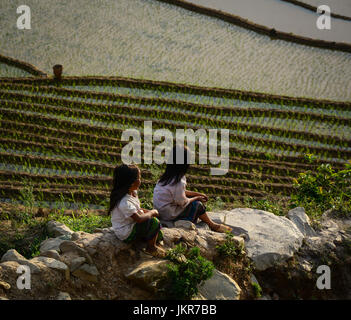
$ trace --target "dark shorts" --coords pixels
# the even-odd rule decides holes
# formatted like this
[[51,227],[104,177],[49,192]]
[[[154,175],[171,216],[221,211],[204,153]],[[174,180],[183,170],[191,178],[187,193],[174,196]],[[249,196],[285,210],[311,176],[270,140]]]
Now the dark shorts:
[[159,221],[156,217],[153,217],[141,223],[136,223],[133,228],[131,233],[128,237],[127,239],[123,240],[124,242],[129,243],[133,241],[139,239],[146,240],[151,240],[157,233],[158,235],[157,241],[161,241],[163,238],[163,234],[161,230],[161,225]]
[[178,220],[188,220],[194,223],[196,223],[199,216],[200,216],[206,212],[206,208],[202,202],[200,201],[193,201],[193,202],[189,204],[179,216],[174,219],[175,221]]

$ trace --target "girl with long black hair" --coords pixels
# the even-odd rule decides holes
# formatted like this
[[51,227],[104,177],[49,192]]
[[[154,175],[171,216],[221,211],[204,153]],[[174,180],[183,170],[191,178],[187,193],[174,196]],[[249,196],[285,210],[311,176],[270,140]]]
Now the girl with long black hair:
[[157,210],[153,210],[141,209],[137,191],[141,183],[141,173],[139,168],[135,165],[127,165],[123,164],[115,168],[113,176],[113,187],[110,196],[110,205],[108,213],[111,214],[112,227],[117,237],[127,243],[129,243],[137,239],[143,239],[147,241],[147,245],[146,252],[156,256],[164,257],[166,251],[155,243],[162,240],[163,236],[160,223],[157,218],[159,215]]
[[189,167],[190,157],[190,152],[188,148],[184,147],[175,146],[171,152],[172,163],[168,163],[165,171],[158,181],[154,189],[153,202],[154,206],[159,212],[161,218],[167,221],[188,220],[196,224],[198,217],[209,226],[212,231],[223,232],[231,231],[232,229],[225,225],[216,223],[211,220],[206,213],[206,209],[204,203],[208,201],[208,197],[204,194],[190,191],[186,189],[186,179],[185,175]]

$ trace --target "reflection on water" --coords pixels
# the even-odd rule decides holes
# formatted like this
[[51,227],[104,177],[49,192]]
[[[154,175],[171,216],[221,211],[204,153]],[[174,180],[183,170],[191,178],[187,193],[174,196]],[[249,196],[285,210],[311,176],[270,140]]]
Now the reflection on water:
[[[211,8],[216,9],[236,15],[258,24],[273,28],[285,32],[321,40],[351,43],[351,21],[347,21],[338,19],[332,19],[331,24],[331,30],[319,30],[316,26],[316,22],[319,15],[311,11],[295,5],[278,0],[196,0],[186,0],[189,2]],[[333,13],[334,4],[340,0],[333,1],[329,0],[321,1],[308,0],[305,2],[318,6],[322,4],[330,6]],[[339,8],[348,8],[347,12],[351,15],[351,0],[341,0],[343,5],[339,4]],[[345,15],[348,13],[339,13]]]

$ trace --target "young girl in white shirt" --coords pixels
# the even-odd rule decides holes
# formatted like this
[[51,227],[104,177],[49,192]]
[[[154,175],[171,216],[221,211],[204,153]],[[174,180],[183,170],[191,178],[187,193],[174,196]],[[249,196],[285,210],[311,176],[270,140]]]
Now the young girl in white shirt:
[[[208,197],[204,194],[187,190],[186,189],[186,179],[185,175],[189,167],[188,160],[190,156],[188,148],[180,148],[176,146],[172,150],[173,164],[167,164],[164,174],[161,176],[154,189],[153,202],[154,206],[158,211],[162,219],[170,221],[183,220],[188,220],[196,224],[198,217],[209,226],[211,230],[219,232],[229,232],[233,229],[225,225],[216,223],[211,220],[206,213],[206,209],[203,203],[207,201]],[[182,163],[177,162],[177,153],[182,153],[184,153],[184,157]]]
[[137,191],[141,183],[141,173],[139,169],[136,165],[123,165],[115,167],[113,181],[113,188],[110,195],[110,205],[109,212],[111,215],[112,228],[119,239],[129,243],[137,239],[143,239],[147,241],[147,246],[146,251],[155,256],[165,256],[165,250],[157,245],[157,241],[161,241],[163,237],[159,220],[157,218],[159,215],[157,210],[149,210],[141,208],[139,199],[137,195]]

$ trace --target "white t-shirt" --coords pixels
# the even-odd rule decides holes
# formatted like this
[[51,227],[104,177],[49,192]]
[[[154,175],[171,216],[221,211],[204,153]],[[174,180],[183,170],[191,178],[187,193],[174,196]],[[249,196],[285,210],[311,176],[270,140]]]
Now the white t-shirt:
[[183,178],[176,184],[172,185],[171,183],[167,185],[162,185],[158,181],[154,189],[153,200],[153,204],[154,208],[158,210],[161,219],[166,220],[174,220],[185,208],[189,202],[189,198],[187,198],[185,194],[186,186],[186,179],[184,175]]
[[114,208],[111,213],[111,219],[112,227],[117,237],[121,240],[125,240],[130,234],[133,228],[136,223],[131,216],[136,213],[140,210],[140,202],[135,192],[136,197],[132,196],[133,195],[126,194]]

